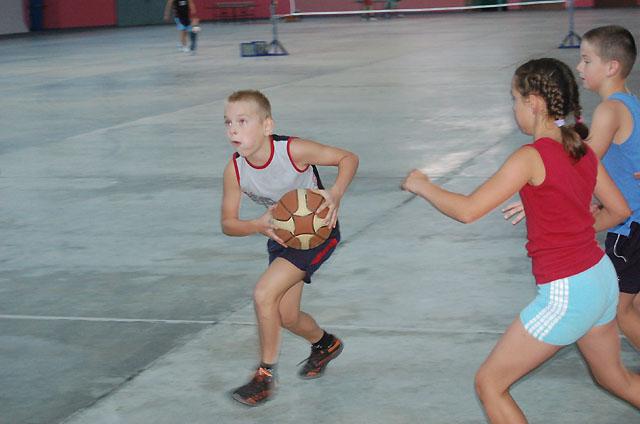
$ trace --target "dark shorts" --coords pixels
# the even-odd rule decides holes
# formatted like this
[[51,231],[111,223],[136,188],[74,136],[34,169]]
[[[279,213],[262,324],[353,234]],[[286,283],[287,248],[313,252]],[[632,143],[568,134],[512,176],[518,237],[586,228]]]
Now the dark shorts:
[[640,292],[640,223],[632,222],[629,237],[614,233],[608,233],[606,239],[605,244],[606,252],[615,267],[618,278],[620,292],[631,294],[636,294]]
[[306,272],[303,279],[305,283],[310,283],[312,274],[330,257],[340,240],[340,234],[339,227],[335,226],[328,239],[320,245],[312,249],[306,250],[301,250],[290,248],[285,248],[273,240],[269,239],[267,243],[267,247],[269,255],[269,265],[278,257],[285,259],[301,270]]
[[188,18],[180,18],[176,17],[175,16],[174,21],[176,24],[177,29],[180,31],[191,31],[191,20]]

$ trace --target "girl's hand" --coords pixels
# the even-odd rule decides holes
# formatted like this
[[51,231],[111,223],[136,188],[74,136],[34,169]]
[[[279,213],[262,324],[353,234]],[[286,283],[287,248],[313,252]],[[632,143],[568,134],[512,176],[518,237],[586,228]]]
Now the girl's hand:
[[278,237],[274,230],[278,228],[278,227],[274,225],[273,220],[272,212],[276,205],[271,205],[267,210],[262,216],[255,221],[258,228],[258,232],[275,241],[284,247],[288,247],[286,245],[280,237]]
[[640,172],[636,172],[635,171],[634,176],[636,179],[640,179]]
[[515,215],[515,218],[511,221],[512,225],[515,225],[522,221],[526,216],[525,213],[524,208],[521,201],[519,201],[508,205],[500,211],[504,213],[504,219],[507,220]]
[[330,191],[319,189],[314,190],[314,192],[322,195],[325,200],[317,209],[316,213],[328,208],[328,211],[324,221],[325,221],[326,225],[333,229],[336,226],[339,206],[340,202],[340,197],[334,194]]
[[416,194],[422,184],[426,183],[430,183],[430,179],[427,175],[416,169],[412,169],[407,176],[401,184],[401,189]]

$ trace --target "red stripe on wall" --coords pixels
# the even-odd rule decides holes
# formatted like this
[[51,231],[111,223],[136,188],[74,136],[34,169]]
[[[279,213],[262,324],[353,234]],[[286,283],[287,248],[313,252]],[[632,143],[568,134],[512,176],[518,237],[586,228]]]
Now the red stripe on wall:
[[55,29],[85,27],[112,26],[116,26],[116,0],[45,0],[44,5],[44,28],[49,29]]

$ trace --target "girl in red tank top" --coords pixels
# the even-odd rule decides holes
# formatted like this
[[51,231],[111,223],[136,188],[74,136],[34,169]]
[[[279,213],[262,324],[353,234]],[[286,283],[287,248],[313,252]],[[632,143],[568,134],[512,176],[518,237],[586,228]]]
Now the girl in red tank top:
[[[617,301],[617,284],[613,267],[596,243],[595,233],[625,220],[630,211],[622,195],[590,149],[583,141],[588,132],[581,120],[578,88],[570,67],[555,59],[540,59],[527,62],[516,70],[512,83],[513,108],[516,121],[522,132],[533,137],[533,142],[516,150],[496,173],[468,196],[442,189],[417,169],[410,172],[401,187],[423,198],[444,214],[463,223],[470,223],[482,217],[519,192],[526,212],[528,239],[527,247],[538,288],[538,295],[510,325],[476,374],[476,390],[491,423],[527,423],[526,418],[509,393],[511,385],[550,358],[563,346],[576,342],[597,381],[613,393],[636,407],[640,407],[640,377],[626,370],[620,360],[620,343],[614,318]],[[595,215],[590,214],[590,203],[594,193],[604,208]],[[576,124],[568,125],[568,119],[574,120]]]

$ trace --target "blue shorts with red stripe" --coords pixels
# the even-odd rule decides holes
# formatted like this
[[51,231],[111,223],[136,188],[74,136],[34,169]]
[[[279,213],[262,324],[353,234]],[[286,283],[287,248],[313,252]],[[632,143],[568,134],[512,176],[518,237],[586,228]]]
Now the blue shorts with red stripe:
[[303,279],[306,284],[311,283],[311,276],[332,254],[340,240],[340,234],[339,227],[337,224],[325,242],[315,248],[307,250],[301,250],[285,247],[270,239],[268,240],[267,245],[269,256],[269,264],[279,257],[288,261],[298,268],[306,273]]

